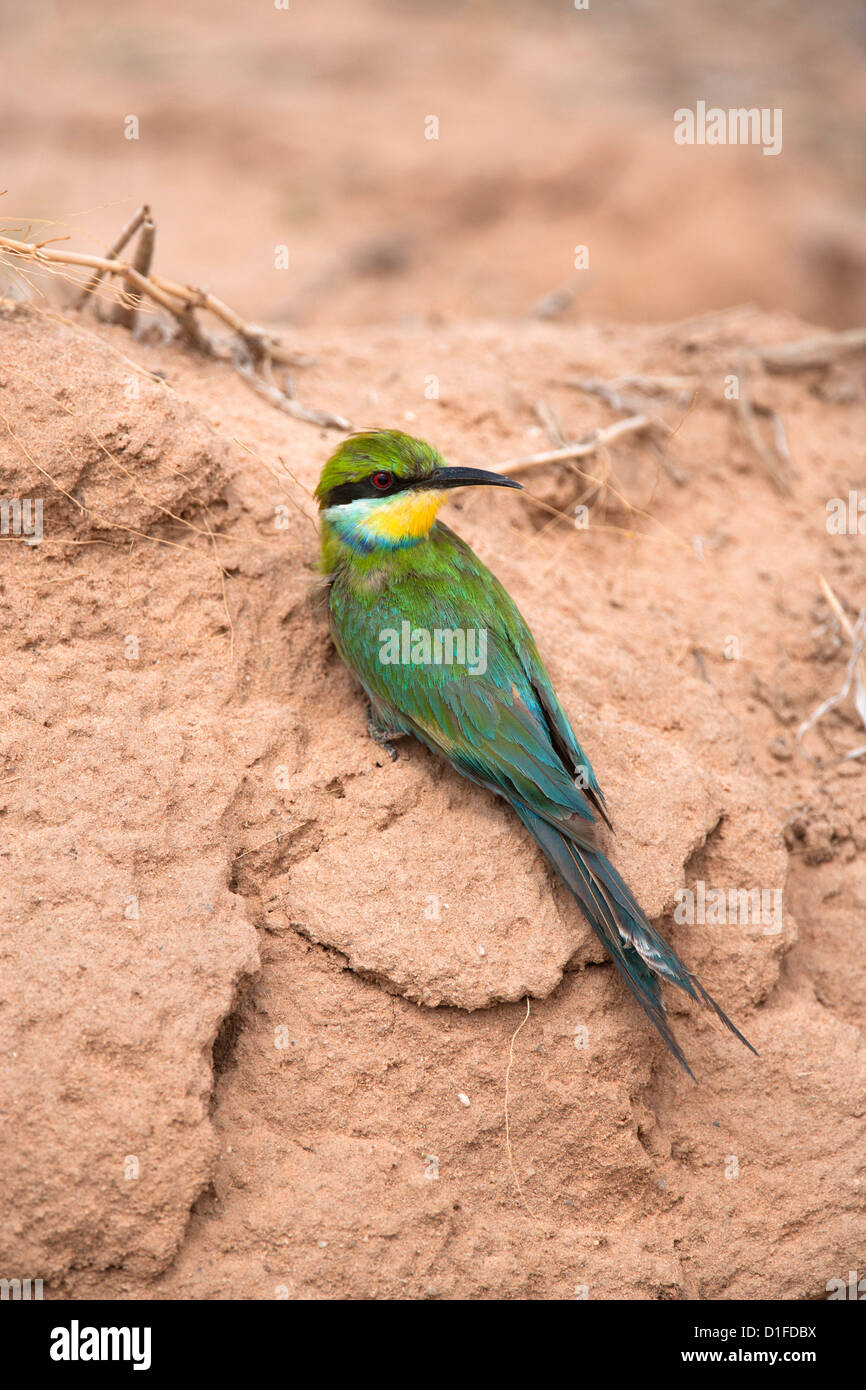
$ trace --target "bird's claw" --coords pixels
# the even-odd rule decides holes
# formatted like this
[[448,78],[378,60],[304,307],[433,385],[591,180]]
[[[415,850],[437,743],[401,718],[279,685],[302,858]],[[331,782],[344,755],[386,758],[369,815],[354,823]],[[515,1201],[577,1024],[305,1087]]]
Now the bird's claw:
[[395,736],[391,731],[381,728],[376,722],[371,709],[367,710],[367,727],[369,736],[376,744],[384,749],[392,762],[397,761],[399,757],[399,752],[390,740]]

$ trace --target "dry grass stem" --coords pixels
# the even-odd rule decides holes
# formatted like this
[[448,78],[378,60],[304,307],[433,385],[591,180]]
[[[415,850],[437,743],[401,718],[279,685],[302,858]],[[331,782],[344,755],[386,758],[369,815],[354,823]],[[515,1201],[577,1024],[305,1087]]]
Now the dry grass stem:
[[[104,278],[121,280],[123,288],[119,301],[115,298],[115,321],[133,329],[138,308],[145,299],[169,315],[183,339],[204,355],[230,363],[239,374],[263,398],[292,417],[321,427],[345,430],[351,426],[343,416],[330,411],[305,409],[275,383],[272,372],[273,365],[301,367],[311,365],[311,357],[291,351],[276,337],[259,326],[245,322],[231,307],[207,290],[175,282],[154,273],[151,268],[156,227],[146,206],[141,209],[123,230],[117,240],[104,256],[75,252],[44,242],[30,243],[0,235],[0,254],[14,272],[24,267],[47,271],[66,279],[65,269],[93,271],[77,298],[76,307],[83,307]],[[218,339],[207,333],[197,317],[201,312],[209,315],[229,330],[228,338]],[[120,253],[137,232],[140,238],[132,260],[121,260]]]

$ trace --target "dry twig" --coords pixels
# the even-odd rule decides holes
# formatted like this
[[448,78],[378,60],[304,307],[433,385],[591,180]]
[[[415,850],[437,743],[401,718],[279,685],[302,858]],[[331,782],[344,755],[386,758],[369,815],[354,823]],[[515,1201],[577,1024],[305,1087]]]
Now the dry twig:
[[539,1220],[528,1204],[514,1162],[510,1133],[510,1114],[509,1110],[510,1088],[510,1077],[514,1059],[514,1045],[518,1035],[530,1018],[530,1000],[528,995],[526,1001],[526,1014],[512,1035],[509,1048],[509,1057],[505,1077],[505,1142],[509,1166],[521,1201],[526,1211],[532,1219]]
[[564,462],[594,454],[625,435],[642,433],[653,427],[654,423],[647,415],[640,414],[615,422],[604,428],[596,430],[587,438],[559,449],[545,451],[521,458],[510,460],[496,466],[496,471],[506,475],[511,475],[526,469],[551,463]]
[[[132,328],[138,305],[145,299],[168,313],[187,342],[206,355],[231,364],[248,384],[272,404],[296,418],[318,425],[343,430],[351,426],[342,416],[326,411],[305,410],[273,381],[272,366],[309,366],[312,358],[290,351],[279,339],[257,325],[248,324],[225,303],[205,289],[179,284],[154,273],[150,268],[156,226],[144,206],[128,224],[105,256],[78,253],[47,244],[24,242],[0,235],[0,255],[5,255],[14,270],[23,265],[59,274],[61,266],[94,271],[78,297],[77,307],[83,306],[104,277],[117,277],[124,283],[124,296],[119,305],[119,319]],[[228,338],[216,339],[206,332],[196,316],[204,311],[229,329]],[[139,244],[132,260],[121,260],[119,253],[139,231]]]
[[[146,278],[151,268],[155,244],[155,225],[148,215],[142,221],[138,242],[133,260],[133,266],[138,275]],[[134,287],[127,282],[125,292],[120,302],[114,307],[114,322],[134,332],[136,325],[138,308],[141,302],[141,295],[134,292]]]
[[[752,403],[747,386],[747,374],[744,362],[738,369],[738,391],[735,402],[742,429],[752,449],[759,459],[767,476],[782,495],[789,495],[791,490],[789,479],[779,467],[779,462],[791,465],[783,424],[777,413],[770,408]],[[773,430],[775,458],[764,443],[756,418],[758,414],[770,418]]]
[[793,372],[810,368],[828,366],[840,357],[866,348],[866,328],[856,328],[837,333],[817,336],[799,341],[775,345],[756,350],[756,355],[767,370],[774,373]]
[[[824,715],[844,702],[853,687],[853,703],[858,716],[866,729],[866,609],[861,610],[856,623],[852,624],[835,593],[821,574],[819,580],[823,593],[840,626],[851,643],[852,651],[846,670],[845,679],[841,688],[836,694],[828,698],[803,722],[797,733],[797,743],[802,748],[802,740],[806,733],[819,722]],[[866,743],[840,756],[841,762],[866,756]]]
[[[105,254],[105,259],[110,260],[115,259],[125,247],[145,220],[150,218],[150,210],[147,205],[143,205],[122,231],[117,239]],[[90,295],[95,291],[102,279],[105,272],[98,269],[83,288],[76,302],[74,307],[79,309],[83,307]]]
[[[562,383],[566,386],[603,399],[611,408],[626,416],[636,416],[646,413],[645,402],[632,395],[626,395],[623,388],[630,387],[647,395],[662,395],[669,397],[676,394],[681,404],[691,394],[694,400],[695,390],[693,381],[685,377],[649,377],[641,375],[625,375],[610,382],[598,379],[568,378]],[[660,457],[661,463],[671,480],[680,487],[688,480],[669,457],[669,444],[674,432],[661,417],[651,417],[651,423],[666,436],[664,448],[660,447],[657,440],[651,437],[651,442]]]

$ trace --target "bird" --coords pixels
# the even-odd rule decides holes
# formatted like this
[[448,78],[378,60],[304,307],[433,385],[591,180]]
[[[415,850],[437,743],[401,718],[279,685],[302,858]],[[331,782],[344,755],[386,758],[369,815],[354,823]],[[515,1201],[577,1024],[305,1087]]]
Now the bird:
[[334,646],[366,695],[368,732],[394,758],[398,738],[413,737],[471,781],[507,801],[569,890],[625,982],[672,1053],[691,1078],[695,1077],[670,1025],[661,986],[669,982],[711,1012],[754,1054],[754,1048],[655,928],[598,842],[601,825],[613,829],[603,792],[552,685],[531,632],[507,591],[464,540],[437,517],[453,489],[479,486],[521,489],[517,480],[485,469],[448,465],[434,446],[395,429],[376,429],[348,435],[325,463],[315,493],[320,519],[321,569],[328,596],[329,623]]

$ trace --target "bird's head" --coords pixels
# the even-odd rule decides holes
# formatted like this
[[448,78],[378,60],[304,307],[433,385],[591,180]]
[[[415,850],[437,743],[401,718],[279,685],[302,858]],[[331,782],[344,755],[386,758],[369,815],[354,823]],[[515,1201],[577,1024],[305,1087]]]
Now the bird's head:
[[499,474],[480,469],[447,466],[438,452],[427,443],[398,431],[383,430],[356,434],[346,439],[326,463],[315,493],[325,525],[342,541],[363,554],[379,549],[398,549],[417,544],[428,536],[439,510],[452,488],[479,485],[521,488],[521,484]]

